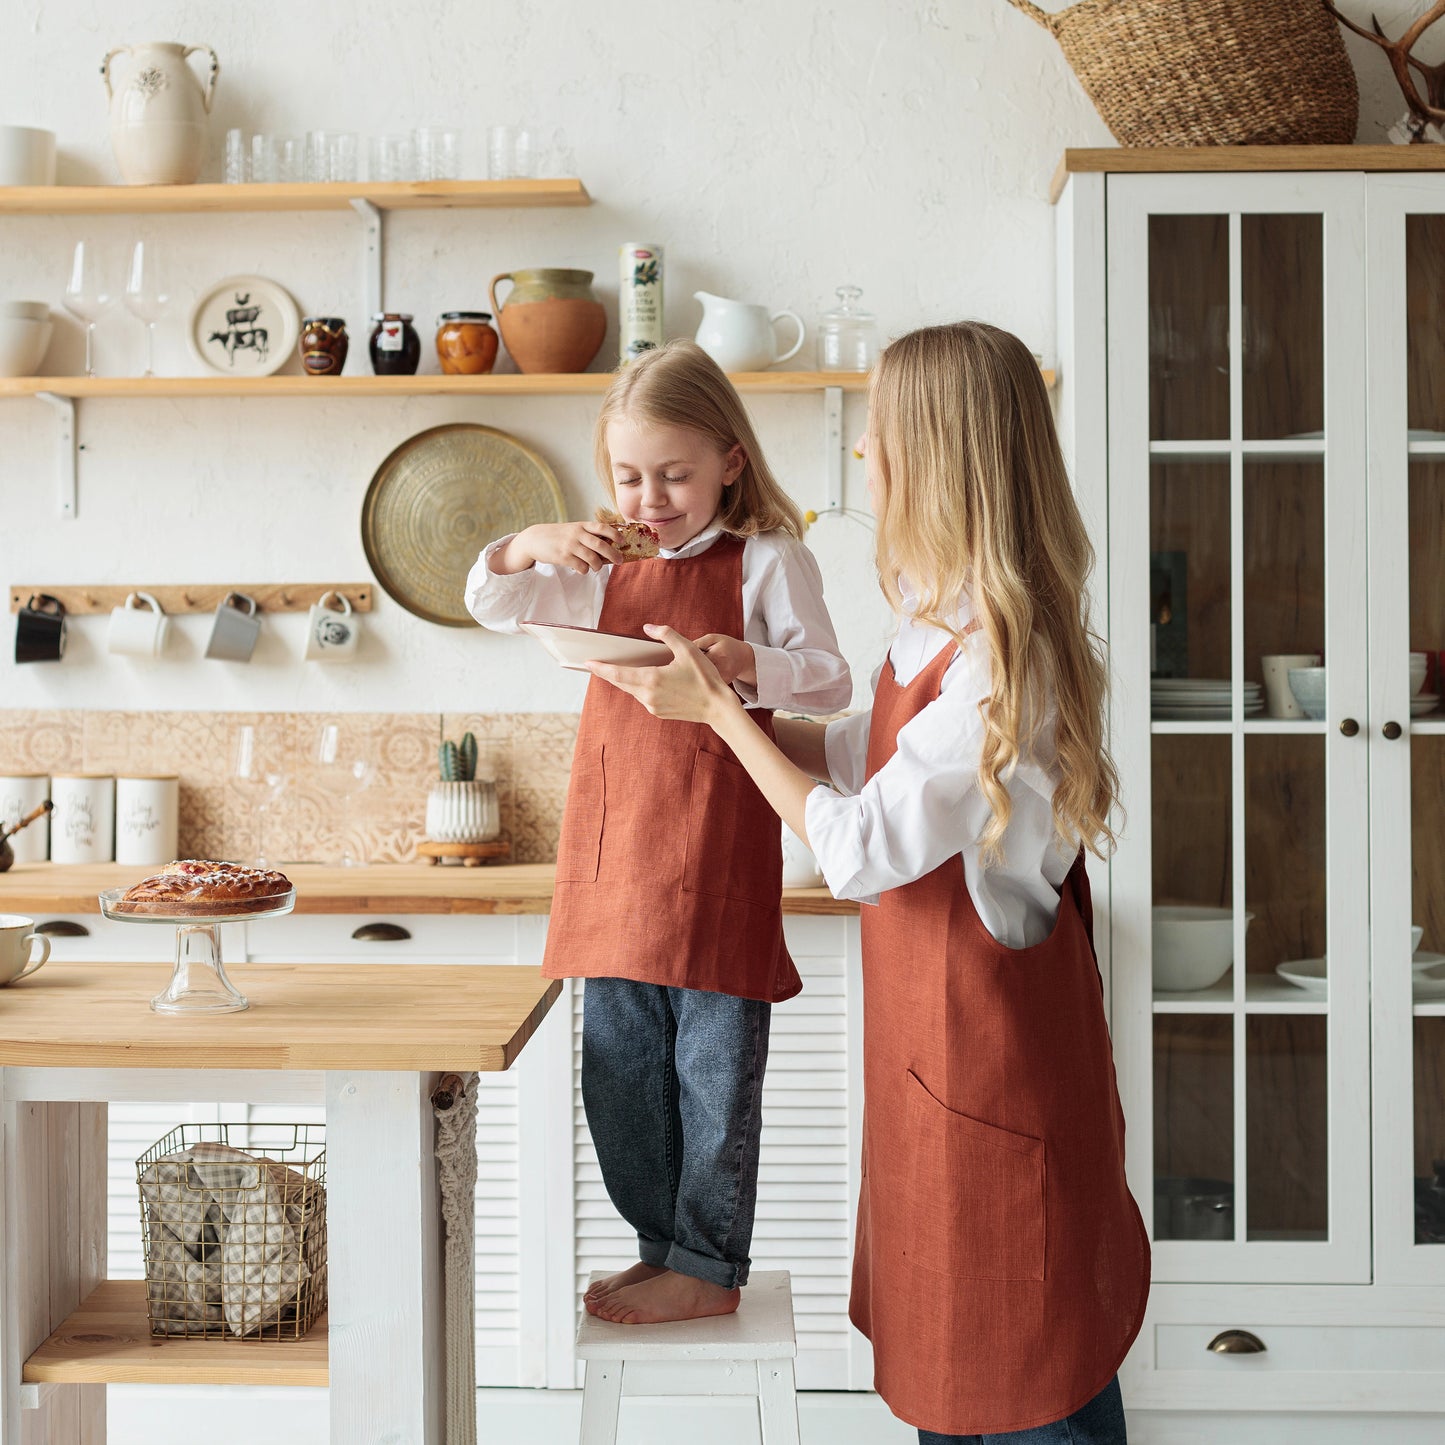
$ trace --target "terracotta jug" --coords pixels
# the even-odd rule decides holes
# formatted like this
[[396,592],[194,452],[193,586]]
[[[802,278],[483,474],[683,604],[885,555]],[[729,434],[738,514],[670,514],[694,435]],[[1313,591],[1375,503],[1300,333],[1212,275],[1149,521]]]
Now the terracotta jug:
[[[575,373],[584,371],[601,348],[607,325],[606,311],[591,290],[592,271],[542,268],[503,273],[492,279],[490,290],[493,308],[507,350],[522,373]],[[498,300],[497,285],[507,279],[514,283],[505,305]]]
[[[110,103],[110,139],[120,173],[126,184],[187,184],[196,182],[206,155],[207,126],[220,66],[215,51],[207,45],[184,46],[176,43],[148,43],[111,49],[100,68]],[[198,50],[210,56],[209,73],[204,87],[185,61]],[[131,62],[123,81],[113,88],[110,69],[115,56],[127,54]]]

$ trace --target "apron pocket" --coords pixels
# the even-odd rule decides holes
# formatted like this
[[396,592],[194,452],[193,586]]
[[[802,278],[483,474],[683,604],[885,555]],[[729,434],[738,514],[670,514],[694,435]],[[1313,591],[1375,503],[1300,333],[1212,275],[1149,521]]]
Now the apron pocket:
[[743,767],[732,758],[700,749],[695,755],[691,781],[683,891],[778,908],[781,897],[781,823]]
[[605,793],[604,748],[579,754],[574,757],[570,783],[561,827],[555,876],[558,882],[595,882],[598,876],[600,849],[605,813]]
[[903,1186],[908,1231],[903,1243],[904,1258],[921,1269],[966,1280],[1043,1280],[1046,1227],[1043,1141],[982,1122],[944,1106],[910,1069],[906,1085],[910,1136]]

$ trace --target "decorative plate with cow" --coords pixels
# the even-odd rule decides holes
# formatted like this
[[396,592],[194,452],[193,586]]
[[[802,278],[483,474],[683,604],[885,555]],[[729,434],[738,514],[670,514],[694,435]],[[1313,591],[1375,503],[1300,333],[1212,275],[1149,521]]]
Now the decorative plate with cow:
[[278,283],[254,274],[228,277],[202,294],[192,310],[187,338],[192,353],[208,373],[227,377],[250,378],[274,374],[296,354],[300,316],[294,299]]

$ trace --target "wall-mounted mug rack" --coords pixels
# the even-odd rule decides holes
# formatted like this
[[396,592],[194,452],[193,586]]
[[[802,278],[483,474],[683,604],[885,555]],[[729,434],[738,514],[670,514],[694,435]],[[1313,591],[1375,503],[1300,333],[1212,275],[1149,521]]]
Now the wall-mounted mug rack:
[[69,616],[108,614],[115,607],[124,606],[129,595],[142,592],[156,599],[165,613],[170,616],[211,613],[230,594],[242,594],[255,600],[258,613],[305,612],[329,593],[345,597],[355,612],[371,612],[375,589],[371,583],[348,584],[332,583],[204,584],[188,585],[12,585],[10,589],[10,611],[17,614],[33,596],[44,594],[60,600]]

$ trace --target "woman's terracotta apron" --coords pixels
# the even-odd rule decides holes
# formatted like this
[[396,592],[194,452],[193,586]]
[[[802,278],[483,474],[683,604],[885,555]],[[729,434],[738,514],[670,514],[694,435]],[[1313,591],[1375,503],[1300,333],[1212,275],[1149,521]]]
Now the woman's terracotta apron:
[[[1090,893],[1081,853],[1064,884],[1057,922],[1046,942],[1014,951],[994,940],[975,912],[958,855],[918,881],[887,891],[862,913],[865,1120],[851,1319],[874,1344],[876,1389],[901,1420],[943,1434],[990,1434],[1027,1429],[1064,1418],[1108,1385],[1139,1329],[1148,1292],[1150,1246],[1124,1176],[1124,1132],[1093,944]],[[885,666],[874,698],[867,770],[870,778],[894,755],[899,729],[935,698],[957,647],[948,647],[905,689]]]
[[[775,1002],[797,995],[802,983],[783,942],[781,910],[781,824],[730,749],[705,725],[656,719],[630,695],[595,677],[586,692],[559,844],[557,878],[543,967],[545,977],[612,977]],[[711,632],[742,638],[742,539],[725,535],[695,557],[636,561],[612,568],[599,621],[599,630],[641,637],[644,623],[665,622],[692,639]],[[771,713],[754,709],[749,716],[771,737]]]

